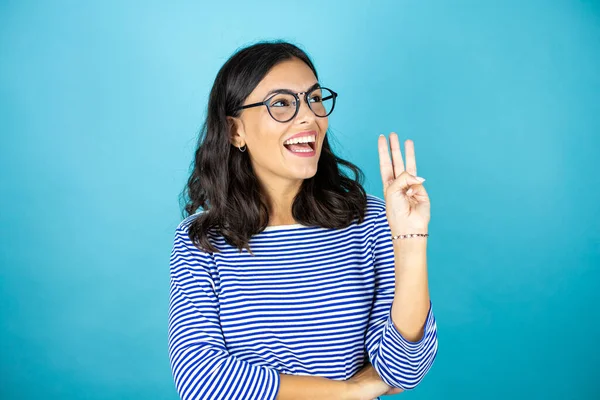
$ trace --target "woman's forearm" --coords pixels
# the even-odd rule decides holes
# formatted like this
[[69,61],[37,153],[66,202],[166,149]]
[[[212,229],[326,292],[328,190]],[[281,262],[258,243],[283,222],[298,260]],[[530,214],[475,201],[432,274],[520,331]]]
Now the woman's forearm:
[[305,400],[309,399],[314,400],[354,400],[350,384],[346,381],[339,381],[317,376],[295,375],[291,375],[279,373],[280,379],[280,386],[275,400]]
[[430,305],[427,270],[427,238],[413,238],[409,241],[398,241],[394,243],[395,269],[395,292],[391,310],[392,321],[404,338],[410,341],[415,342],[422,338],[424,326],[428,313]]

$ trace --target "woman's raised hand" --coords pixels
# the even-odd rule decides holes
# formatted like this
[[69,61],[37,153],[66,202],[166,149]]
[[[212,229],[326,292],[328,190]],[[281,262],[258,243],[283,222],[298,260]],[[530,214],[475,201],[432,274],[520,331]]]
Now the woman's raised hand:
[[422,183],[424,179],[417,176],[417,171],[414,144],[412,140],[405,140],[406,167],[404,164],[397,133],[392,132],[390,136],[391,160],[389,155],[386,136],[382,134],[378,139],[378,149],[384,196],[386,204],[386,213],[392,235],[416,233],[427,233],[428,225],[430,218],[430,202],[429,197]]

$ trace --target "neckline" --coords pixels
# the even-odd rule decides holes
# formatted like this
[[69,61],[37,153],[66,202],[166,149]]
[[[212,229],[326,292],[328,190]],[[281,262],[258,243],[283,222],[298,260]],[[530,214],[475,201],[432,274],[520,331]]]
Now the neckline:
[[295,223],[297,224],[280,225],[272,226],[267,226],[263,231],[268,231],[277,230],[288,229],[295,228],[304,227],[306,226],[299,223]]

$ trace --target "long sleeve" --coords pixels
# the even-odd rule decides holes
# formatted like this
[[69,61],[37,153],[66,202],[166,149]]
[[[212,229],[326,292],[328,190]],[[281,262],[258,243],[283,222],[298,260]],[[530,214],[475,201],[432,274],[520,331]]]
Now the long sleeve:
[[276,369],[254,365],[230,355],[226,346],[219,319],[219,306],[214,282],[210,273],[210,266],[214,261],[211,255],[202,251],[195,247],[180,224],[176,231],[170,259],[170,284],[168,330],[168,346],[171,368],[177,392],[183,400],[200,399],[206,400],[219,399],[257,399],[274,400],[279,389],[280,378]]
[[436,356],[438,344],[437,337],[437,328],[430,301],[430,306],[425,324],[424,335],[418,342],[411,342],[404,338],[393,323],[391,315],[391,308],[394,297],[395,287],[395,267],[394,252],[390,229],[387,220],[385,209],[376,215],[372,232],[373,242],[373,259],[376,281],[376,291],[367,329],[366,340],[366,348],[371,363],[384,382],[393,387],[406,389],[411,389],[417,386],[429,370]]

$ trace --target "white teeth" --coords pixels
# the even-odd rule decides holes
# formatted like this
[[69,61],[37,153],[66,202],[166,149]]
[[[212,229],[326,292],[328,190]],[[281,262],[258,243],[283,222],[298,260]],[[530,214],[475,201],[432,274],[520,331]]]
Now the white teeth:
[[291,139],[284,142],[284,144],[291,144],[304,143],[315,142],[315,135],[311,135],[313,136],[309,136],[300,138]]

